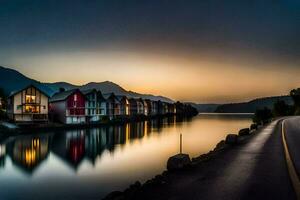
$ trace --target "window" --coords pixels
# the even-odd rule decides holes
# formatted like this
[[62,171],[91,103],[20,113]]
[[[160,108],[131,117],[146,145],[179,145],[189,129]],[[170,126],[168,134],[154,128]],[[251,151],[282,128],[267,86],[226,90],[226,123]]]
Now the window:
[[74,94],[74,101],[77,101],[77,94]]
[[39,113],[39,106],[35,106],[27,105],[25,107],[25,113]]
[[27,95],[25,96],[26,102],[27,103],[35,103],[36,99],[36,96],[32,95]]

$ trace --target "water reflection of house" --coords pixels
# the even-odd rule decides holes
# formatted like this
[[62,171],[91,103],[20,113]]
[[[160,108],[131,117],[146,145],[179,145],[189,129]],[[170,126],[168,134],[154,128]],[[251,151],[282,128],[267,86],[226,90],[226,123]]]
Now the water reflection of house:
[[14,164],[27,172],[32,173],[42,162],[42,161],[46,159],[49,153],[49,136],[45,135],[40,135],[38,136],[17,137],[15,140],[8,144],[8,153],[12,160]]
[[0,144],[0,168],[5,166],[5,162],[6,150],[6,145],[4,144]]
[[145,135],[144,130],[144,123],[142,122],[134,122],[136,123],[131,123],[130,126],[130,133],[129,138],[130,140],[138,138],[141,138]]
[[64,135],[64,133],[59,134],[55,134],[52,146],[52,151],[64,161],[69,164],[72,168],[77,169],[83,159],[85,155],[85,131],[81,130],[77,130],[73,131],[67,131]]
[[96,158],[100,156],[105,151],[107,143],[107,129],[106,127],[103,127],[99,128],[95,128],[88,130],[87,131],[85,145],[86,157],[94,164],[95,164]]
[[17,122],[32,122],[37,121],[39,122],[44,121],[48,121],[48,101],[49,97],[47,93],[42,90],[38,85],[30,84],[32,85],[27,86],[16,91],[12,92],[8,98],[8,102],[7,113],[9,118]]

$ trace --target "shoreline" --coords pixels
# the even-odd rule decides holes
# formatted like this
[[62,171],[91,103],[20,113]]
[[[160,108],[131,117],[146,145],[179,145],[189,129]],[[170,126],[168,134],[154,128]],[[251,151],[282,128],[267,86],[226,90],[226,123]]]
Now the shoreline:
[[[203,164],[208,161],[216,158],[221,155],[225,152],[230,150],[237,146],[250,142],[251,138],[257,134],[264,126],[258,126],[252,124],[250,128],[241,129],[238,134],[236,134],[236,142],[227,141],[228,136],[233,134],[228,134],[225,140],[218,142],[214,148],[208,152],[192,158],[190,159],[190,163],[186,165],[179,169],[173,170],[167,168],[160,174],[156,175],[152,178],[142,183],[138,181],[130,185],[122,191],[113,191],[106,195],[102,200],[111,200],[136,199],[137,194],[138,195],[150,193],[153,187],[159,187],[167,185],[171,182],[171,178],[169,177],[194,170],[198,166]],[[250,130],[248,134],[244,134],[242,131],[246,129]],[[185,154],[177,154],[177,155],[170,157],[168,161],[169,162],[171,158],[179,155],[183,155],[190,156]],[[254,130],[252,126],[256,127]]]
[[2,123],[5,121],[0,122],[0,135],[12,135],[25,134],[44,131],[43,132],[57,131],[64,130],[81,129],[85,129],[101,127],[120,125],[123,125],[127,123],[141,122],[149,120],[159,120],[167,118],[176,117],[183,119],[188,119],[194,117],[198,115],[187,115],[166,114],[164,115],[159,115],[149,116],[141,115],[125,118],[119,118],[107,121],[90,123],[76,124],[66,124],[50,122],[41,124],[38,123],[34,124],[20,124],[10,123],[13,125],[19,125],[17,126],[19,127],[10,129],[11,128],[4,127]]

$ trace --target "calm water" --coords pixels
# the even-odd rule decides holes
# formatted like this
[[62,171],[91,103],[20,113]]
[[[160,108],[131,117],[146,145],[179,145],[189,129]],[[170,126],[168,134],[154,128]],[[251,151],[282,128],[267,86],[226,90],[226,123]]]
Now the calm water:
[[210,150],[227,134],[236,132],[241,128],[248,127],[251,122],[250,116],[242,115],[200,115],[188,121],[183,121],[173,118],[108,127],[50,133],[38,133],[2,139],[0,149],[0,199],[99,199],[111,191],[124,189],[130,184],[137,180],[144,181],[165,170],[167,158],[179,152],[179,134],[183,133],[183,151],[194,157]]

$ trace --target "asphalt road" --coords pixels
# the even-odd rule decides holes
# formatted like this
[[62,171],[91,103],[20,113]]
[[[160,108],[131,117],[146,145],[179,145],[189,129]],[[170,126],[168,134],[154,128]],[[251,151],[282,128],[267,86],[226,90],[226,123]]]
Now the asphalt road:
[[[208,200],[227,199],[233,200],[236,199],[281,199],[288,200],[297,199],[295,191],[288,170],[282,138],[282,120],[277,120],[261,130],[252,137],[247,143],[236,146],[222,153],[215,158],[196,167],[190,170],[170,175],[170,183],[156,188],[142,192],[136,199],[170,199],[174,200],[189,199],[210,199]],[[285,120],[285,129],[286,139],[290,153],[292,159],[298,172],[300,172],[300,117],[293,117]]]

